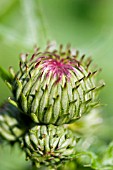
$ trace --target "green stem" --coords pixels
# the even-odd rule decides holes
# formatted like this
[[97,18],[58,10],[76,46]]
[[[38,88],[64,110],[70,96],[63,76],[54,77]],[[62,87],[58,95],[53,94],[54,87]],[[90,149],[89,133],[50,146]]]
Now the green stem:
[[44,14],[41,4],[40,0],[36,1],[38,2],[38,14],[40,18],[40,20],[42,27],[43,33],[46,40],[47,38],[47,29],[45,20],[44,15]]
[[21,0],[21,4],[23,13],[24,21],[25,19],[26,35],[25,34],[28,45],[34,45],[38,43],[42,42],[43,39],[45,43],[45,40],[47,40],[47,35],[45,23],[43,15],[42,7],[41,6],[39,0],[36,1],[32,0]]

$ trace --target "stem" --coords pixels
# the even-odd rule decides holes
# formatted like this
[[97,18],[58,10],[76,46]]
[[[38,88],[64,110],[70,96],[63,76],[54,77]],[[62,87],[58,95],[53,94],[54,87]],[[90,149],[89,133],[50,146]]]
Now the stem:
[[38,39],[38,24],[35,13],[35,7],[36,5],[34,0],[21,0],[21,2],[23,9],[23,14],[25,18],[26,25],[26,29],[27,33],[26,36],[30,44],[33,43],[37,43]]
[[[33,45],[34,43],[34,45],[40,42],[42,42],[42,38],[43,39],[45,43],[45,41],[47,38],[47,34],[44,20],[43,15],[43,13],[39,0],[36,1],[32,0],[21,0],[22,8],[23,8],[22,12],[23,10],[23,16],[25,17],[24,21],[25,19],[25,24],[27,35],[26,33],[26,38],[27,42],[29,45]],[[37,15],[38,13],[38,17]]]
[[38,5],[38,14],[40,18],[40,21],[41,23],[44,36],[45,39],[47,39],[47,29],[46,24],[43,13],[44,13],[42,8],[40,0],[37,1]]

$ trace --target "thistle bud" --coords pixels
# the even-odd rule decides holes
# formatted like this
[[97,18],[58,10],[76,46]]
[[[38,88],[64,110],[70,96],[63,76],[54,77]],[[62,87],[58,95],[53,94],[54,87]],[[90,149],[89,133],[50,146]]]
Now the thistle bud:
[[55,167],[56,165],[60,165],[61,162],[64,162],[69,160],[73,158],[75,154],[76,148],[76,144],[77,138],[70,130],[66,129],[62,126],[47,125],[43,125],[41,126],[34,126],[31,130],[30,128],[29,133],[26,134],[24,139],[22,139],[22,146],[26,153],[26,159],[28,160],[30,159],[37,167],[41,165],[51,166]]
[[43,124],[50,124],[59,125],[67,123],[71,123],[80,118],[83,114],[88,112],[94,107],[98,104],[97,97],[97,92],[104,85],[97,86],[94,78],[96,71],[91,72],[89,68],[90,62],[91,64],[91,59],[84,60],[84,55],[80,58],[78,52],[75,53],[68,47],[63,53],[61,45],[59,50],[49,50],[49,46],[44,52],[39,52],[39,49],[36,49],[30,60],[28,60],[28,54],[24,55],[21,55],[20,70],[15,75],[11,68],[12,81],[9,86],[12,90],[14,97],[15,101],[18,106],[23,112],[31,117],[35,122]]
[[9,103],[5,103],[0,109],[0,137],[3,139],[7,140],[8,142],[12,141],[16,141],[19,137],[23,135],[25,131],[25,127],[23,122],[23,118],[21,118],[21,115],[18,109]]

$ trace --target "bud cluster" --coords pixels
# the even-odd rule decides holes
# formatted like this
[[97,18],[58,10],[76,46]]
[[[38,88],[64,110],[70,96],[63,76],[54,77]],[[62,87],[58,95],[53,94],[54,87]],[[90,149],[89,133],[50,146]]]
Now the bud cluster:
[[[9,98],[10,103],[8,107],[11,105],[11,110],[5,111],[4,110],[0,111],[0,125],[1,123],[0,135],[5,136],[7,140],[14,140],[21,137],[21,141],[22,147],[26,153],[26,157],[32,161],[36,166],[42,165],[53,166],[59,165],[60,163],[70,159],[76,154],[76,148],[77,136],[75,136],[73,132],[66,128],[65,124],[69,124],[78,120],[81,116],[90,112],[95,106],[99,105],[98,98],[98,92],[105,84],[97,85],[95,78],[98,71],[91,71],[89,67],[91,62],[91,58],[85,59],[85,55],[79,57],[78,51],[74,52],[68,45],[64,51],[61,44],[58,50],[51,50],[51,46],[47,46],[46,51],[45,49],[42,53],[39,48],[36,48],[34,53],[29,60],[28,55],[29,54],[21,55],[19,72],[15,73],[12,67],[10,67],[10,75],[6,81],[11,90],[13,95],[13,99]],[[15,123],[10,125],[10,117]],[[28,127],[26,122],[27,118],[29,120]],[[17,111],[12,110],[15,105]],[[5,133],[9,134],[12,136],[5,135]],[[24,126],[21,125],[24,124],[26,128],[24,130]],[[4,127],[7,132],[4,132]],[[21,133],[17,133],[18,130]],[[20,121],[18,118],[19,115]],[[21,124],[20,119],[22,122]]]

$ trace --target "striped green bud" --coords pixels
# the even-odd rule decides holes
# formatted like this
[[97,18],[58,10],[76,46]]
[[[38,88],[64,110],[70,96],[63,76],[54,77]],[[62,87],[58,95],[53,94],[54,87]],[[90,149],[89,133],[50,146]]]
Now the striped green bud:
[[73,157],[76,153],[76,144],[77,138],[71,131],[67,129],[62,126],[47,125],[43,125],[41,126],[34,126],[31,130],[30,128],[29,133],[26,134],[24,139],[22,141],[22,146],[26,153],[26,159],[30,160],[37,166],[42,165],[51,166],[55,167],[55,166],[60,164],[61,163],[69,160],[73,158]]
[[26,124],[24,124],[23,119],[21,116],[21,115],[18,109],[9,103],[5,103],[2,107],[1,105],[0,112],[0,137],[3,139],[7,140],[8,142],[12,141],[16,141],[18,138],[24,134],[26,126]]
[[95,80],[96,71],[91,71],[89,67],[90,63],[91,63],[91,59],[84,59],[84,55],[80,58],[77,51],[74,55],[72,50],[68,46],[65,51],[62,51],[62,45],[59,50],[53,50],[51,51],[49,47],[43,52],[39,52],[38,48],[32,56],[30,60],[27,58],[27,54],[21,56],[20,66],[20,70],[16,74],[12,73],[12,68],[10,68],[11,72],[12,81],[10,81],[8,85],[12,90],[14,97],[14,104],[16,103],[21,110],[26,114],[30,116],[34,121],[40,124],[50,124],[59,125],[67,123],[71,123],[80,118],[83,114],[87,113],[99,103],[97,97],[98,91],[105,85],[103,84],[98,86]]

